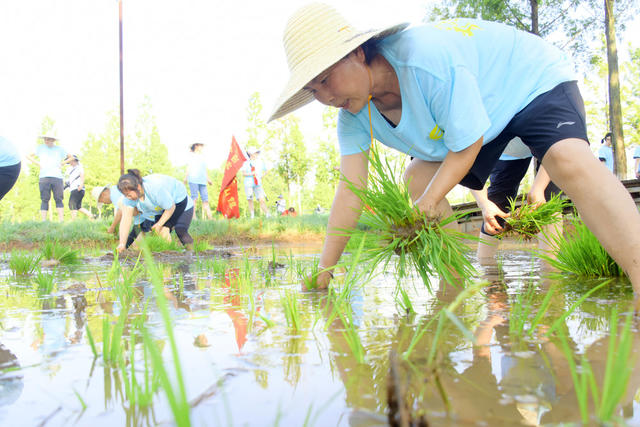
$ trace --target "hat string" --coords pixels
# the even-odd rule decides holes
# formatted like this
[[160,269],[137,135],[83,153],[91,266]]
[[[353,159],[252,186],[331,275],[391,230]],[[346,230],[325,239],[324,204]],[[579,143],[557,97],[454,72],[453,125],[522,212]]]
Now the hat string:
[[370,131],[371,145],[372,147],[374,142],[373,139],[373,131],[372,127],[371,110],[370,103],[372,99],[373,81],[370,66],[366,66],[368,72],[369,82],[369,93],[367,102],[368,110],[368,114],[370,125]]

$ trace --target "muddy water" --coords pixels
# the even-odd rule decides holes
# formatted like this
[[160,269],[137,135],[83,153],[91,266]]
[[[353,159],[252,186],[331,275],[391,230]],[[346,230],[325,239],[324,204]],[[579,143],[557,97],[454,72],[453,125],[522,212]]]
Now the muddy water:
[[[352,324],[364,348],[364,363],[359,363],[350,346],[341,317],[332,315],[336,303],[324,293],[299,291],[298,278],[318,251],[275,250],[277,268],[268,268],[274,254],[270,247],[243,257],[236,250],[188,256],[173,254],[158,256],[186,385],[193,425],[351,425],[364,426],[387,425],[388,386],[391,382],[409,417],[425,417],[431,425],[535,425],[581,421],[568,361],[555,334],[545,338],[544,333],[589,289],[600,282],[550,277],[541,262],[523,250],[500,254],[497,265],[481,267],[476,283],[484,282],[452,311],[462,327],[446,321],[437,333],[439,310],[456,300],[461,291],[435,282],[429,293],[418,277],[397,280],[391,267],[347,291]],[[0,373],[0,425],[139,425],[174,424],[173,415],[162,390],[156,393],[151,406],[133,405],[126,399],[122,371],[93,356],[86,332],[89,328],[101,355],[103,317],[114,323],[122,308],[107,274],[112,266],[110,257],[89,258],[76,267],[43,268],[43,272],[56,275],[54,292],[42,295],[33,288],[34,276],[15,277],[4,262],[0,274]],[[589,297],[558,328],[567,338],[568,347],[578,361],[585,354],[596,378],[601,378],[606,365],[611,311],[628,312],[632,296],[626,283],[614,283]],[[167,367],[173,365],[165,332],[148,279],[144,275],[135,281],[137,291],[128,318],[141,317],[161,346]],[[614,414],[618,423],[640,426],[640,407],[637,396],[640,380],[637,361],[640,340],[635,339],[630,362],[634,369]],[[533,287],[531,310],[521,333],[515,332],[509,318],[517,317],[518,298]],[[299,317],[297,330],[288,325],[282,299],[287,292],[296,294]],[[528,327],[547,291],[553,288],[555,292],[548,310],[530,336]],[[398,285],[406,291],[415,312],[409,314],[396,297]],[[344,289],[344,277],[337,276],[337,289]],[[397,373],[394,382],[389,379],[392,366]],[[123,263],[128,270],[133,267],[132,259]],[[424,335],[416,340],[416,332],[424,329]],[[122,342],[128,341],[126,327]],[[137,363],[142,376],[145,368]],[[393,350],[398,359],[389,358]]]

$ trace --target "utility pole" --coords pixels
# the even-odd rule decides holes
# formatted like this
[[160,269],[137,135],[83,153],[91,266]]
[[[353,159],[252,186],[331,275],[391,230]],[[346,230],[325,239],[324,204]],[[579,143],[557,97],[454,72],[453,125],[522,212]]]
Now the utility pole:
[[119,80],[120,102],[120,169],[121,175],[124,174],[124,123],[123,119],[124,117],[123,112],[124,108],[123,97],[123,8],[122,4],[123,0],[118,0],[119,12]]

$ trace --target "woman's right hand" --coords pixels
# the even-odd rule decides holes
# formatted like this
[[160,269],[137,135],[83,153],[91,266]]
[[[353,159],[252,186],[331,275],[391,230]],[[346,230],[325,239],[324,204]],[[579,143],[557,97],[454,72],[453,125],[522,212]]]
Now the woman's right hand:
[[333,277],[331,271],[322,271],[317,273],[309,275],[303,279],[301,285],[303,290],[319,290],[326,289],[330,282]]
[[126,250],[126,245],[123,243],[119,243],[116,249],[117,252],[120,253]]
[[482,208],[482,212],[484,224],[484,229],[488,234],[493,235],[497,234],[503,230],[496,218],[496,217],[505,218],[509,217],[509,214],[504,212],[496,205],[492,202],[487,200],[485,204]]

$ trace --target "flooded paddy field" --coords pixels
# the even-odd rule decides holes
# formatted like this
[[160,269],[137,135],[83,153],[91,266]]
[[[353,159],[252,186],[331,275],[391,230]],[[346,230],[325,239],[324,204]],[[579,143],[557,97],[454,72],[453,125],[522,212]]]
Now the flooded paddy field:
[[302,292],[299,279],[310,271],[320,248],[266,248],[244,253],[239,248],[193,254],[157,253],[153,264],[134,258],[114,262],[110,255],[83,258],[80,263],[36,268],[29,274],[14,274],[8,252],[0,264],[0,426],[126,425],[269,426],[387,426],[390,410],[397,420],[434,425],[555,425],[564,423],[640,425],[640,372],[637,364],[640,347],[630,284],[620,281],[590,280],[553,276],[536,256],[520,248],[499,253],[496,265],[475,266],[480,273],[463,289],[432,281],[432,290],[427,289],[418,275],[398,280],[392,264],[374,273],[363,267],[337,272],[331,291]]

